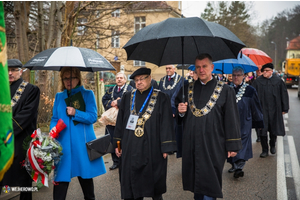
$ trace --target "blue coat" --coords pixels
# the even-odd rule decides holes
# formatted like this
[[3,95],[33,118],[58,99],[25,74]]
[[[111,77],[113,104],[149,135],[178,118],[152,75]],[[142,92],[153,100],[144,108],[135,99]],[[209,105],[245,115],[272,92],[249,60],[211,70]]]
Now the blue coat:
[[[90,90],[86,90],[83,86],[77,87],[79,88],[72,89],[72,95],[78,92],[81,92],[86,106],[86,111],[84,112],[77,109],[75,116],[71,117],[67,116],[66,111],[66,106],[65,99],[68,98],[67,90],[56,94],[55,100],[53,108],[53,114],[50,125],[50,129],[55,126],[58,120],[61,119],[64,121],[67,126],[59,135],[57,139],[61,144],[63,148],[63,155],[56,169],[57,174],[54,181],[70,182],[71,178],[79,176],[85,179],[95,177],[106,173],[104,162],[102,157],[93,161],[89,160],[85,143],[90,141],[96,139],[93,127],[93,123],[95,123],[97,119],[97,108],[95,98],[93,92]],[[77,120],[75,121],[81,122],[75,126],[72,120]]]
[[[235,157],[228,158],[228,162],[233,163],[241,159],[246,160],[246,161],[252,158],[253,157],[252,148],[251,132],[252,128],[263,128],[264,126],[263,119],[263,115],[261,106],[256,90],[252,86],[248,85],[245,90],[245,92],[240,101],[237,102],[240,118],[241,137],[242,141],[242,148]],[[238,92],[238,89],[235,89],[236,93]]]

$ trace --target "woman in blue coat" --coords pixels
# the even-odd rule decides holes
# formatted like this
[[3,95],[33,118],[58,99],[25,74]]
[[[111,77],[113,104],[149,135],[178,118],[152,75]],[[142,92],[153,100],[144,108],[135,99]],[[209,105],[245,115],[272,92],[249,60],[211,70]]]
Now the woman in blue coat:
[[[61,144],[63,149],[62,152],[63,154],[60,161],[55,170],[56,175],[54,181],[59,183],[54,186],[53,195],[53,199],[56,200],[65,199],[69,183],[73,177],[78,177],[81,186],[84,194],[84,199],[95,199],[93,180],[92,178],[106,173],[104,162],[102,157],[92,161],[89,160],[85,143],[90,141],[96,139],[93,127],[93,123],[95,123],[97,119],[97,108],[94,93],[90,90],[86,90],[81,84],[81,78],[80,69],[73,67],[66,67],[61,70],[60,74],[62,85],[62,92],[56,94],[53,110],[53,115],[51,120],[50,129],[54,127],[59,119],[63,120],[67,126],[63,131],[61,131],[57,139]],[[72,103],[72,107],[68,105],[65,100],[72,96],[81,92],[82,98],[73,97],[71,101]],[[79,108],[85,104],[85,111]]]

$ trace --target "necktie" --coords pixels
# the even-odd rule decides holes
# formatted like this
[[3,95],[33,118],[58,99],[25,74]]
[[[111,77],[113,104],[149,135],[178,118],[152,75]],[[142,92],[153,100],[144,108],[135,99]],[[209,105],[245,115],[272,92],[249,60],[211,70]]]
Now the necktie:
[[118,92],[120,92],[120,87],[118,87]]
[[172,80],[171,79],[171,77],[169,75],[168,81]]

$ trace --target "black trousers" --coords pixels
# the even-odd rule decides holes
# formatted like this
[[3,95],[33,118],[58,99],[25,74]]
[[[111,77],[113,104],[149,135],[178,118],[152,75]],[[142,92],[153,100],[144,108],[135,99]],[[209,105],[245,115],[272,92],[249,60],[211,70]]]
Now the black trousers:
[[239,170],[243,170],[243,169],[245,165],[246,161],[242,159],[238,159],[240,160],[235,161],[237,162],[231,163],[234,169]]
[[[84,199],[87,200],[95,200],[94,188],[93,179],[84,179],[80,177],[78,177],[79,182],[81,186],[84,195]],[[54,185],[53,194],[53,199],[56,200],[65,200],[66,198],[69,182],[58,182],[58,185]]]
[[[108,125],[106,126],[105,135],[110,134],[111,136],[111,143],[113,144],[114,131],[115,127],[116,126],[112,126]],[[119,156],[118,158],[114,152],[111,153],[112,160],[114,165],[118,165],[118,167],[120,162],[119,159],[120,161]]]
[[[261,140],[262,151],[264,152],[268,152],[269,148],[268,143],[268,136],[260,136]],[[277,138],[277,136],[269,132],[269,136],[270,140],[269,143],[270,147],[275,147],[276,142]]]
[[[162,194],[158,195],[155,196],[151,198],[154,200],[163,200],[162,195]],[[141,197],[136,199],[132,198],[128,199],[123,199],[126,200],[142,200],[145,198]]]
[[[22,167],[20,170],[24,172],[24,176],[20,177],[19,176],[20,181],[19,185],[9,185],[7,186],[14,187],[32,187],[32,180],[25,168]],[[32,200],[32,192],[30,191],[25,191],[27,192],[23,191],[25,192],[20,192],[20,200]],[[0,184],[0,194],[1,196],[2,188],[4,185],[1,181]]]

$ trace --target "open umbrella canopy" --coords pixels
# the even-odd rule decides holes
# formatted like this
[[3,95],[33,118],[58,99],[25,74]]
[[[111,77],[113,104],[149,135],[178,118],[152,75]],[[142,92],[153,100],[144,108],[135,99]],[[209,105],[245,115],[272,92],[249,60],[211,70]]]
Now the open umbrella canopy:
[[190,65],[191,64],[187,64],[181,65],[183,64],[179,64],[175,67],[178,69],[183,69],[188,70],[188,68]]
[[189,18],[169,18],[161,22],[149,25],[143,28],[132,37],[123,48],[127,51],[127,60],[139,60],[153,63],[159,66],[170,64],[194,64],[196,56],[202,53],[207,53],[211,55],[214,61],[231,58],[236,58],[241,48],[245,47],[244,43],[234,34],[229,30],[223,26],[216,23],[206,21],[198,17],[193,17]]
[[101,55],[95,51],[90,49],[70,46],[66,46],[68,47],[63,47],[48,49],[38,54],[26,63],[23,67],[28,68],[31,70],[49,70],[60,71],[62,67],[78,67],[82,71],[87,71],[91,72],[100,71],[115,71],[115,68]]
[[246,73],[258,70],[258,68],[252,60],[248,57],[240,53],[239,54],[237,58],[238,59],[227,59],[213,62],[214,66],[214,69],[212,73],[219,74],[232,74],[232,69],[237,66],[239,66],[243,68],[245,73]]
[[257,66],[261,66],[267,63],[271,63],[272,61],[272,59],[264,52],[258,49],[252,48],[244,48],[240,51],[245,55],[248,56]]

